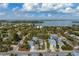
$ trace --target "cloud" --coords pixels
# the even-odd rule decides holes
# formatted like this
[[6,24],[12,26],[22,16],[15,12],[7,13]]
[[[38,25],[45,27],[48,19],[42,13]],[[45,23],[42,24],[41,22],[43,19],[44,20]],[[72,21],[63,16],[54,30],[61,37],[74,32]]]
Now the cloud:
[[[38,17],[42,18],[43,17],[47,17],[52,18],[50,17],[55,17],[56,14],[56,17],[60,17],[58,16],[65,17],[63,16],[62,15],[62,13],[65,13],[63,15],[66,14],[68,15],[69,13],[69,15],[73,13],[76,14],[74,13],[79,14],[79,7],[78,5],[76,9],[72,7],[75,6],[71,3],[25,3],[21,5],[23,6],[22,7],[20,6],[15,7],[17,6],[13,7],[11,8],[13,9],[9,9],[8,4],[0,4],[0,8],[4,8],[1,10],[5,12],[6,13],[1,13],[0,11],[0,16],[5,15],[11,15],[8,17],[12,17],[11,16],[15,18],[25,18],[29,17],[27,18],[34,17]],[[8,8],[8,9],[7,10],[7,8]],[[4,9],[6,10],[3,10]],[[7,14],[8,13],[10,14]],[[61,14],[61,15],[60,15],[60,14]]]
[[78,14],[79,16],[79,6],[77,6],[76,10],[76,14]]
[[[27,17],[33,16],[31,17],[36,16],[35,13],[39,13],[40,15],[38,15],[39,17],[42,16],[52,17],[52,14],[48,13],[50,14],[45,13],[43,14],[44,13],[41,14],[41,12],[56,12],[69,13],[73,13],[74,11],[71,7],[74,5],[71,3],[25,3],[21,6],[23,7],[20,9],[17,7],[13,8],[12,10],[14,15],[17,16],[22,16],[20,17],[25,16],[29,16]],[[47,14],[47,15],[46,16],[46,14]]]
[[20,12],[19,11],[18,7],[16,7],[12,9],[12,13],[15,15],[16,15]]
[[3,12],[0,12],[0,16],[2,16],[7,15]]
[[4,16],[5,18],[6,14],[6,13],[8,5],[7,3],[0,3],[0,17],[3,17]]
[[23,5],[23,9],[21,10],[28,11],[35,11],[33,10],[37,11],[35,10],[39,8],[39,3],[26,3],[24,4]]
[[48,11],[52,9],[53,5],[54,4],[51,4],[47,3],[49,4],[44,3],[43,2],[39,11]]
[[55,10],[64,9],[64,8],[73,6],[73,4],[69,3],[40,3],[42,4],[38,3],[24,3],[22,8],[21,11],[34,11],[38,12],[45,11],[51,11]]
[[10,5],[7,3],[0,3],[0,19],[8,19],[6,18],[11,17],[10,13],[11,9],[10,12],[8,7]]
[[3,8],[7,8],[8,7],[8,3],[0,3],[0,7]]
[[74,9],[70,8],[72,7],[68,7],[64,9],[63,12],[64,13],[74,13],[75,12]]

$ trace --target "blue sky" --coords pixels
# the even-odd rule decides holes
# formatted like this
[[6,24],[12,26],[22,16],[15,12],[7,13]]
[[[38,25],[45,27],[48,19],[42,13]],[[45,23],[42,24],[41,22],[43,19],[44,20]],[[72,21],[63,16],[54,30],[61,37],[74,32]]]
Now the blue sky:
[[1,3],[0,6],[0,20],[6,19],[7,21],[7,19],[14,20],[19,19],[17,20],[23,19],[27,19],[25,20],[30,19],[39,19],[37,20],[44,19],[73,19],[73,20],[77,19],[78,21],[79,17],[79,3],[8,3],[10,4],[5,3]]

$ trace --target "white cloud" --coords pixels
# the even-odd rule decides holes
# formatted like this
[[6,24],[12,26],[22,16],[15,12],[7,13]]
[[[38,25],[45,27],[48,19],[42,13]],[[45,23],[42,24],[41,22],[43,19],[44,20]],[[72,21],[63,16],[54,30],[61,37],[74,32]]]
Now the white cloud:
[[71,3],[66,3],[64,4],[66,7],[70,7],[74,5]]
[[64,7],[64,4],[59,4],[61,3],[57,4],[54,6],[53,5],[53,9],[55,9],[56,10]]
[[5,8],[9,7],[8,6],[8,3],[0,3],[0,7]]
[[44,4],[44,8],[42,8],[40,9],[47,10],[52,10],[50,11],[56,10],[57,12],[68,13],[73,13],[74,11],[74,9],[70,8],[74,5],[70,3],[55,3],[49,4],[51,3],[47,4]]
[[66,9],[62,12],[67,13],[74,13],[74,9],[70,8],[72,7],[66,7],[68,8],[64,8]]
[[[68,4],[66,3],[66,4],[65,3],[41,3],[40,5],[39,3],[24,3],[21,9],[20,9],[18,7],[16,7],[12,9],[13,13],[15,16],[29,16],[29,14],[27,13],[29,11],[41,12],[41,11],[50,11],[51,12],[51,11],[55,11],[56,12],[57,11],[57,12],[62,12],[62,13],[71,13],[75,11],[70,7],[73,6],[73,4],[69,3]],[[47,15],[48,17],[51,17],[53,15],[49,14]],[[42,14],[38,16],[46,16]],[[30,16],[34,16],[34,14]],[[26,12],[26,13],[25,13]]]
[[76,14],[78,14],[79,16],[79,6],[77,6],[76,10]]
[[5,16],[6,14],[4,12],[0,12],[0,16]]
[[20,10],[25,11],[37,11],[35,12],[40,11],[51,11],[49,10],[53,11],[51,10],[57,10],[58,8],[58,10],[62,8],[63,9],[64,8],[73,6],[73,4],[69,3],[42,3],[41,7],[39,3],[25,3],[24,5],[23,3],[23,8]]
[[31,9],[33,5],[34,4],[24,4],[23,6],[24,10],[28,10],[27,11],[31,10]]
[[65,3],[64,5],[64,2],[61,6],[61,8],[59,8],[57,12],[68,13],[74,13],[75,11],[76,10],[72,8],[73,4],[71,3]]
[[[13,7],[13,11],[14,15],[18,16],[18,15],[22,16],[20,15],[25,16],[34,16],[34,14],[32,15],[30,15],[26,12],[30,11],[39,12],[44,11],[48,11],[53,12],[51,11],[56,12],[69,13],[73,13],[74,11],[75,10],[70,7],[74,5],[70,3],[40,3],[42,4],[36,3],[24,3],[21,9],[18,9],[18,7],[14,8]],[[45,16],[44,14],[40,14],[42,15],[38,15],[40,16],[38,17]],[[48,17],[52,17],[52,15],[50,14],[47,15]]]
[[49,11],[51,8],[52,10],[53,4],[51,4],[47,3],[49,4],[43,3],[41,6],[40,11]]
[[18,7],[16,7],[12,9],[13,14],[16,15],[17,15],[19,10]]
[[60,9],[73,6],[73,4],[69,3],[42,3],[42,5],[40,9],[42,11],[47,11],[52,10],[50,11]]
[[6,3],[0,3],[0,19],[2,17],[6,18],[5,17],[9,15],[5,13],[7,12],[6,11],[8,10],[6,10],[8,6],[8,4]]
[[22,11],[34,11],[36,7],[37,9],[39,6],[39,4],[37,3],[26,3],[22,5],[24,6],[23,7]]

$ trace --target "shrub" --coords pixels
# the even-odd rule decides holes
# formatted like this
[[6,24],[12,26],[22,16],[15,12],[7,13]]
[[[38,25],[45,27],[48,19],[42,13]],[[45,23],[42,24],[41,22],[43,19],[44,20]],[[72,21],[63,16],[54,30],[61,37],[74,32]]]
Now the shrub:
[[73,50],[73,47],[64,45],[65,46],[60,47],[64,50]]

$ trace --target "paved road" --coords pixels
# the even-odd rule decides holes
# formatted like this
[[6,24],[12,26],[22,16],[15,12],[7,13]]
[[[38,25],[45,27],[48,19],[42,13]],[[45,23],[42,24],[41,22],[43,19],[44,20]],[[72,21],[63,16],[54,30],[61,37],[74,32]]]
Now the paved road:
[[28,56],[28,54],[32,54],[30,55],[35,56],[39,55],[39,53],[42,53],[44,57],[45,56],[54,56],[59,55],[60,56],[64,56],[73,51],[68,51],[56,52],[49,52],[51,53],[47,52],[43,52],[39,51],[38,52],[34,52],[22,51],[15,52],[11,51],[8,52],[0,52],[0,55],[5,56],[9,56],[11,53],[16,54],[19,56]]

